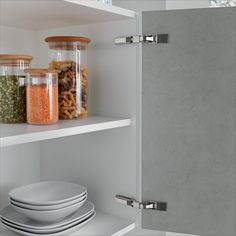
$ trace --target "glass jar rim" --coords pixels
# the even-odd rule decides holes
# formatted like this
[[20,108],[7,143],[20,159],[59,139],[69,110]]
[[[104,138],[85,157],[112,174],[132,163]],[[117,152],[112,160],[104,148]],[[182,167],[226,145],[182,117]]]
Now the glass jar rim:
[[86,50],[86,46],[85,45],[81,45],[79,44],[78,46],[78,42],[49,42],[49,48],[53,50],[59,50],[64,51],[62,50],[71,51],[78,50],[83,51],[81,50]]
[[44,78],[51,74],[52,75],[56,75],[58,74],[58,70],[50,69],[43,69],[39,68],[37,69],[25,69],[24,72],[28,75],[26,76],[32,77],[30,76],[34,77],[39,78]]

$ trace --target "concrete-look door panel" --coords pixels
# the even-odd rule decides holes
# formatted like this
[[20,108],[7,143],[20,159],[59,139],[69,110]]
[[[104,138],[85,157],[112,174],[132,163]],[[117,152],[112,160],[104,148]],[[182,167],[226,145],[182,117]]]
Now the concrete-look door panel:
[[219,9],[204,9],[144,12],[142,16],[143,23],[143,34],[162,33],[168,33],[170,38],[169,44],[143,44],[142,49],[142,176],[142,200],[156,200],[168,202],[167,212],[162,212],[147,210],[142,210],[142,228],[209,236],[235,236],[236,208],[236,154],[235,150],[236,142],[236,74],[235,70],[236,64],[236,8],[221,8]]

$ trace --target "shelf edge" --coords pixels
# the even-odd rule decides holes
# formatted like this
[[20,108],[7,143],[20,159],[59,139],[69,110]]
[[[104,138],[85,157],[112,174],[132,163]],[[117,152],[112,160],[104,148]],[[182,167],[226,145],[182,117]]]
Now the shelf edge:
[[32,133],[13,136],[5,137],[0,138],[0,147],[4,147],[34,142],[64,137],[67,137],[82,134],[100,131],[112,129],[129,126],[131,125],[131,119],[123,119],[121,120],[111,121],[92,124],[88,125],[73,127],[60,129],[47,131],[37,132]]
[[90,2],[85,0],[64,0],[62,1],[71,3],[88,7],[103,11],[118,15],[127,17],[131,18],[135,18],[135,12],[131,10],[127,9],[112,5],[106,5],[106,4],[94,1]]
[[126,234],[135,229],[136,225],[137,224],[133,223],[129,225],[117,232],[111,235],[112,236],[122,236]]

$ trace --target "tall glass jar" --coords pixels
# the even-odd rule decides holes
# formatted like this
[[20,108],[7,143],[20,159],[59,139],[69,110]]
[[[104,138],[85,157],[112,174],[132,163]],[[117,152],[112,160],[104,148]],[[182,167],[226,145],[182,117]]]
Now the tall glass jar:
[[20,55],[0,54],[0,122],[5,123],[19,123],[26,122],[26,93],[24,84],[24,80],[25,76],[24,69],[30,68],[30,64],[33,57],[28,55]]
[[53,124],[58,121],[58,83],[57,72],[56,70],[42,69],[26,69],[25,71],[27,75],[26,85],[27,107],[27,123],[34,125],[44,125]]
[[44,40],[49,44],[50,54],[50,61],[49,68],[58,70],[59,94],[59,119],[69,119],[86,117],[88,112],[88,80],[87,57],[87,49],[90,39],[85,37],[63,36],[56,36],[52,37],[49,37]]

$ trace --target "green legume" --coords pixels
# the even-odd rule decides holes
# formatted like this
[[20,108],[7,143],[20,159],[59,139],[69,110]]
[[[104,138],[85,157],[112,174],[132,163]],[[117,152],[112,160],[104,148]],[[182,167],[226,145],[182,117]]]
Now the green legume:
[[26,90],[24,86],[18,86],[20,85],[19,78],[22,78],[22,76],[9,75],[3,76],[0,75],[0,122],[5,123],[17,123],[26,122]]

